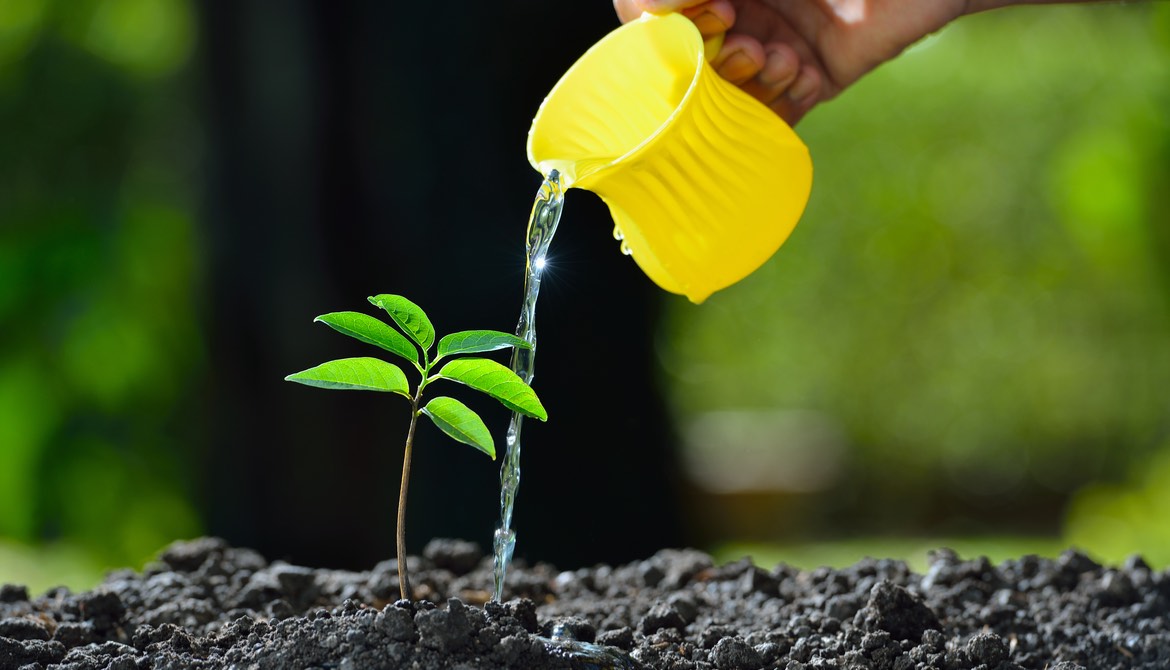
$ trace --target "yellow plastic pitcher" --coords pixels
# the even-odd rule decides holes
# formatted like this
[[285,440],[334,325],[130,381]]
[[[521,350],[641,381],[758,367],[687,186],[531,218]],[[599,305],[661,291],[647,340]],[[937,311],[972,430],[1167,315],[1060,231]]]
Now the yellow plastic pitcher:
[[592,190],[605,201],[631,255],[649,277],[667,291],[682,294],[695,303],[747,276],[772,256],[794,228],[806,204],[811,187],[812,167],[808,150],[792,129],[767,107],[719,76],[707,62],[702,37],[691,21],[677,14],[646,16],[616,29],[588,50],[557,83],[538,110],[528,135],[529,162],[545,176],[554,168],[561,173],[563,186]]

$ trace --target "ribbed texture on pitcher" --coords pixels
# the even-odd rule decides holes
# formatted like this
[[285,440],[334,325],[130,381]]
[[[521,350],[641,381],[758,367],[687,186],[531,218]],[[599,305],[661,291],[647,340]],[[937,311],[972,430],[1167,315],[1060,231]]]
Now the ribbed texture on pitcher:
[[530,132],[529,153],[533,165],[544,171],[554,166],[569,176],[569,185],[594,191],[609,205],[614,221],[635,261],[657,285],[697,302],[743,278],[767,261],[788,237],[804,209],[811,186],[812,167],[808,151],[797,135],[771,110],[720,77],[703,59],[702,38],[688,19],[675,15],[628,23],[594,46],[564,77],[543,104]]

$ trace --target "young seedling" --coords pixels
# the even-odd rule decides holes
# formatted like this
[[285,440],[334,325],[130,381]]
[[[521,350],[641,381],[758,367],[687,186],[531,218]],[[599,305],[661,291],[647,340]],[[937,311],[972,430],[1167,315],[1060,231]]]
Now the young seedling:
[[457,441],[474,447],[495,459],[494,440],[481,418],[459,400],[444,396],[433,397],[426,405],[422,405],[423,393],[431,383],[444,379],[459,382],[493,397],[509,409],[545,421],[547,414],[535,392],[510,369],[491,359],[475,357],[451,359],[457,355],[487,352],[512,347],[530,349],[531,345],[521,338],[502,332],[487,330],[462,331],[444,336],[439,340],[435,357],[431,360],[430,351],[435,341],[435,332],[429,319],[422,309],[402,296],[383,294],[367,298],[370,303],[386,311],[402,333],[378,319],[360,312],[336,312],[319,316],[315,319],[346,335],[381,348],[410,362],[420,376],[413,392],[402,369],[381,359],[368,357],[337,359],[288,376],[285,380],[326,389],[380,391],[403,395],[411,404],[411,417],[405,443],[396,528],[398,573],[401,599],[412,598],[406,564],[405,539],[405,510],[414,436],[418,417],[424,414],[443,432]]

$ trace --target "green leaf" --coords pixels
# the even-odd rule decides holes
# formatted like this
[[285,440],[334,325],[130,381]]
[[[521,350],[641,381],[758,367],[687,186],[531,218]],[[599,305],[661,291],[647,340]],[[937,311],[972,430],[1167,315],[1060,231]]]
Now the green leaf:
[[432,399],[420,411],[431,419],[438,428],[455,440],[474,447],[487,454],[494,460],[495,456],[494,441],[488,429],[480,417],[460,401],[449,397],[440,396]]
[[381,320],[363,313],[348,311],[325,314],[317,317],[314,321],[324,323],[337,331],[366,343],[380,347],[416,364],[419,362],[419,353],[416,347],[399,332]]
[[287,376],[285,380],[321,388],[341,390],[363,390],[398,393],[410,398],[408,383],[403,371],[395,365],[375,358],[363,357],[341,359],[330,361],[309,369]]
[[394,321],[409,337],[420,345],[426,352],[435,341],[435,332],[429,319],[423,310],[415,304],[402,296],[390,294],[381,294],[367,298],[370,303],[386,311]]
[[439,357],[450,355],[487,352],[510,347],[518,347],[524,349],[531,349],[531,344],[519,337],[502,332],[490,330],[472,330],[449,334],[440,339],[437,351]]
[[547,413],[535,392],[508,368],[490,359],[478,358],[464,358],[450,361],[438,372],[438,377],[456,381],[483,392],[496,399],[510,409],[543,421],[547,421]]

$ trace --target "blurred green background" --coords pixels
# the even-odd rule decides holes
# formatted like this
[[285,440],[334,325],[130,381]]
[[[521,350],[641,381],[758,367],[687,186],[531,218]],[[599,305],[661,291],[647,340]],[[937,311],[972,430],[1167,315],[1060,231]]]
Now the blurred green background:
[[[810,207],[790,240],[763,270],[698,307],[668,295],[654,335],[661,384],[675,424],[683,473],[679,500],[691,541],[730,557],[747,550],[765,562],[840,563],[871,553],[912,558],[941,541],[998,558],[1075,544],[1110,562],[1138,552],[1160,567],[1170,559],[1170,306],[1170,7],[1151,5],[1019,8],[970,17],[928,39],[809,116],[798,129],[812,150],[817,172]],[[89,587],[107,567],[140,565],[170,540],[208,531],[202,464],[211,437],[198,408],[224,382],[207,347],[207,286],[216,269],[207,262],[205,184],[207,65],[199,47],[216,26],[185,0],[4,0],[0,10],[0,582]],[[529,199],[534,183],[516,182],[515,198]],[[539,14],[539,3],[519,3],[514,10]],[[410,95],[446,95],[441,85],[435,86]]]
[[0,4],[0,300],[0,581],[24,581],[41,588],[57,582],[78,585],[95,582],[95,571],[122,563],[138,563],[171,539],[200,532],[201,524],[183,468],[198,439],[173,421],[193,392],[193,382],[204,362],[194,309],[198,302],[196,202],[199,146],[190,105],[195,22],[186,0],[134,0],[98,1],[6,0]]

